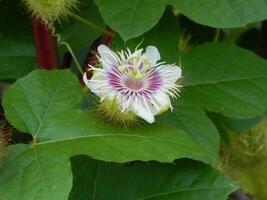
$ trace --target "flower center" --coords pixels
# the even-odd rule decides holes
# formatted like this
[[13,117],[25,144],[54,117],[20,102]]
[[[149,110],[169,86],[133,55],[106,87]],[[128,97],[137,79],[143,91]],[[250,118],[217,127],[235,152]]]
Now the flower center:
[[142,80],[137,80],[132,78],[127,78],[125,81],[125,85],[130,89],[135,90],[139,90],[144,87],[142,86],[144,85]]
[[136,79],[140,80],[144,78],[146,74],[146,70],[147,71],[152,67],[150,63],[145,59],[142,57],[134,57],[130,59],[129,59],[125,62],[121,63],[121,64],[118,68],[119,71],[123,73],[129,77],[130,77],[136,80]]

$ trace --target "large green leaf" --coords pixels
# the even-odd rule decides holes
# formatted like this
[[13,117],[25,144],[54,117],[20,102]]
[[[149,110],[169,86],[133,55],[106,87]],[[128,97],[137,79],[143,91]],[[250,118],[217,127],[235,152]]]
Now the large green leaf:
[[138,36],[150,29],[158,22],[165,9],[165,0],[152,1],[150,0],[118,0],[114,1],[104,0],[95,0],[95,2],[98,6],[99,10],[107,24],[111,26],[114,30],[118,31],[124,40],[127,40]]
[[[204,113],[204,109],[222,113],[229,116],[242,118],[255,116],[265,111],[267,106],[265,100],[260,100],[254,109],[255,105],[236,103],[239,98],[234,98],[230,95],[216,88],[218,84],[230,93],[235,92],[246,102],[251,98],[256,99],[265,98],[266,78],[266,62],[248,51],[235,47],[224,45],[205,44],[196,48],[181,59],[184,75],[184,90],[181,97],[174,105],[175,112],[158,117],[155,124],[151,125],[144,124],[127,128],[117,128],[101,120],[97,114],[91,110],[83,110],[79,109],[80,100],[83,94],[78,82],[72,73],[64,70],[58,71],[36,71],[16,82],[6,93],[3,102],[8,120],[19,130],[32,134],[34,138],[33,144],[15,148],[19,148],[19,157],[27,156],[21,160],[30,160],[31,164],[25,164],[27,171],[17,167],[21,161],[18,157],[11,156],[5,163],[5,167],[10,171],[0,174],[0,180],[8,184],[0,190],[0,196],[4,194],[4,199],[9,199],[15,195],[13,199],[17,199],[21,187],[27,189],[41,180],[41,184],[31,195],[31,199],[35,194],[40,199],[44,199],[49,196],[53,199],[65,199],[71,187],[71,178],[69,164],[62,168],[62,172],[58,169],[46,169],[47,166],[60,166],[60,164],[69,162],[69,157],[80,154],[85,154],[98,159],[110,161],[123,162],[135,160],[157,160],[163,162],[171,162],[177,158],[186,157],[200,160],[208,163],[215,164],[218,150],[218,136],[216,130]],[[60,180],[65,179],[66,185],[63,189],[62,183],[53,180],[55,174],[58,174]],[[43,170],[42,176],[37,177],[36,168],[39,173]],[[206,95],[210,95],[212,91],[213,99],[207,99]],[[9,189],[11,187],[16,188],[16,194]],[[194,91],[202,90],[201,96]],[[215,104],[217,99],[221,105]],[[253,71],[248,70],[253,65]],[[227,110],[220,109],[227,106]],[[233,59],[238,56],[238,60]],[[243,108],[248,105],[248,109]],[[57,192],[62,189],[62,193]]]
[[143,199],[164,200],[170,199],[189,200],[226,200],[229,193],[235,190],[236,186],[228,180],[229,179],[210,167],[201,163],[187,160],[179,160],[172,164],[160,164],[156,162],[143,163],[139,162],[132,163],[131,165],[121,165],[113,163],[106,163],[93,160],[85,156],[77,156],[72,159],[73,177],[73,188],[69,200],[87,200],[91,199],[100,200],[115,200],[124,199],[139,200]]
[[[218,136],[214,127],[201,109],[190,104],[179,102],[175,105],[176,113],[168,113],[163,116],[153,125],[144,124],[129,128],[119,128],[103,122],[93,111],[78,109],[82,93],[79,83],[71,72],[67,70],[57,70],[51,71],[37,70],[13,84],[5,94],[3,101],[7,119],[20,131],[31,133],[34,139],[31,145],[20,145],[12,147],[7,160],[4,164],[6,169],[0,173],[0,183],[5,186],[0,188],[0,195],[5,199],[48,199],[65,199],[71,187],[71,177],[69,167],[69,158],[74,155],[85,154],[97,159],[120,162],[135,160],[158,160],[164,162],[171,162],[177,158],[186,157],[201,160],[205,162],[215,164],[218,150]],[[29,189],[35,185],[34,191]],[[13,156],[13,151],[18,156]],[[62,186],[62,179],[65,184]]]
[[[213,200],[215,197],[219,200],[225,200],[229,193],[238,188],[230,180],[209,166],[197,162],[189,161],[179,161],[174,164],[162,164],[154,162],[148,163],[134,163],[130,166],[125,166],[113,163],[102,162],[82,157],[77,157],[73,159],[74,180],[74,186],[71,194],[70,199],[80,200],[85,199],[134,199],[176,199],[197,200],[202,199]],[[34,200],[38,199],[61,200],[67,199],[72,185],[72,177],[70,161],[64,153],[57,152],[61,148],[55,146],[51,149],[45,148],[43,152],[33,148],[28,148],[27,145],[14,145],[7,148],[9,157],[5,161],[5,169],[0,171],[0,191],[1,199],[6,200]]]
[[17,0],[4,0],[0,2],[0,33],[1,31],[0,40],[0,80],[15,79],[19,78],[24,76],[35,68],[36,64],[35,52],[30,21],[27,16],[24,15],[21,9],[21,2]]
[[[86,154],[98,159],[120,162],[124,162],[134,160],[158,160],[164,162],[172,162],[175,158],[186,157],[201,160],[208,163],[215,164],[218,144],[218,137],[215,129],[209,121],[205,121],[205,116],[202,111],[191,105],[177,105],[177,113],[168,113],[153,125],[144,124],[128,128],[117,128],[110,124],[104,123],[94,111],[82,111],[78,107],[82,92],[78,82],[70,71],[54,71],[50,72],[38,70],[26,77],[17,81],[6,93],[3,102],[7,119],[20,131],[27,132],[33,135],[34,139],[34,143],[32,148],[41,149],[52,148],[56,146],[70,156],[78,154]],[[203,125],[203,130],[210,130],[209,133],[202,132],[203,137],[194,130]],[[196,123],[190,123],[187,119],[188,113],[191,118],[195,118]],[[177,117],[177,123],[173,124],[171,118]],[[183,109],[184,113],[178,114]],[[213,135],[209,135],[211,131]]]
[[257,0],[253,1],[247,0],[167,0],[168,3],[172,5],[181,12],[189,18],[198,23],[218,28],[228,28],[239,27],[244,26],[250,23],[262,20],[267,18],[267,12],[266,14],[267,4],[266,0]]
[[72,179],[71,166],[69,158],[63,154],[59,154],[56,150],[50,152],[48,148],[45,152],[38,151],[34,148],[29,148],[29,145],[18,144],[7,148],[8,159],[6,159],[4,168],[0,170],[0,192],[1,200],[37,200],[35,199],[44,200],[63,200],[68,198],[68,194],[72,186]]
[[193,102],[210,111],[219,113],[234,118],[252,118],[261,115],[266,111],[267,105],[267,62],[250,51],[236,47],[222,44],[205,44],[195,48],[181,59],[181,63],[184,70],[184,79],[183,83],[185,87],[183,93],[183,97],[187,101]]
[[237,27],[243,26],[249,23],[262,20],[267,18],[266,8],[267,10],[267,2],[264,0],[248,1],[250,0],[236,0],[232,1],[220,0],[160,0],[156,1],[148,0],[117,0],[113,1],[105,0],[95,0],[96,3],[105,21],[114,29],[119,32],[123,39],[127,40],[138,36],[152,28],[159,20],[167,4],[168,5],[172,5],[182,13],[194,21],[202,24],[220,28]]

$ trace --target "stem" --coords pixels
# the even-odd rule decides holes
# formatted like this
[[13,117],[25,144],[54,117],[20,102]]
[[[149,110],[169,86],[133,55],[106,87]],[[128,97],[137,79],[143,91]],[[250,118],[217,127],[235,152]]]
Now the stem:
[[91,28],[95,29],[97,31],[101,32],[105,34],[113,37],[114,35],[114,33],[112,33],[103,28],[100,27],[92,22],[88,21],[88,20],[83,18],[76,14],[70,11],[68,11],[68,15],[81,22],[85,24]]
[[220,37],[220,29],[217,28],[215,31],[214,42],[215,43],[217,43],[219,41]]
[[35,43],[36,55],[37,55],[38,67],[40,68],[49,69],[53,69],[58,67],[59,65],[58,52],[57,46],[56,39],[53,37],[52,32],[49,28],[48,25],[43,22],[40,21],[37,17],[33,16],[32,19],[32,25]]

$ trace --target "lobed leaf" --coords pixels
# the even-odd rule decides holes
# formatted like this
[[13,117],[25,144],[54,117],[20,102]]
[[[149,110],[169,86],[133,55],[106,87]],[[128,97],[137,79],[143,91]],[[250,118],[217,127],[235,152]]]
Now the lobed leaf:
[[208,110],[213,112],[217,112],[232,118],[252,118],[261,115],[266,111],[267,105],[267,62],[250,51],[236,47],[223,44],[210,44],[199,45],[186,55],[181,58],[181,63],[184,70],[184,79],[183,83],[185,87],[183,94],[183,98]]
[[165,8],[165,1],[160,0],[156,1],[146,0],[118,0],[114,1],[102,0],[95,0],[96,5],[97,5],[102,16],[105,21],[111,28],[120,33],[121,37],[125,40],[127,40],[138,36],[152,28],[159,20],[163,13]]
[[[237,186],[226,177],[211,167],[207,165],[187,160],[182,160],[178,161],[173,164],[162,164],[155,162],[144,163],[140,162],[134,163],[130,166],[126,166],[118,164],[98,161],[81,156],[73,158],[74,186],[69,199],[81,200],[84,199],[131,199],[135,200],[146,199],[177,199],[196,200],[203,199],[212,200],[215,198],[219,200],[225,200],[229,193],[237,189]],[[72,185],[72,177],[70,161],[64,153],[57,152],[58,148],[52,149],[47,148],[40,152],[38,149],[30,148],[26,145],[19,144],[8,147],[9,157],[5,160],[6,168],[0,172],[0,189],[1,199],[24,200],[47,199],[51,200],[68,199],[68,194]],[[80,190],[84,187],[84,191]]]
[[192,111],[195,107],[186,107],[183,109],[196,115],[191,116],[201,122],[201,124],[215,133],[214,137],[205,135],[203,139],[196,136],[196,132],[187,133],[179,129],[187,130],[188,122],[186,118],[187,113],[184,113],[185,117],[177,115],[177,119],[181,122],[174,125],[170,119],[176,116],[170,113],[166,115],[159,123],[152,125],[146,124],[128,128],[119,128],[107,123],[103,123],[99,116],[92,111],[82,111],[78,107],[82,92],[78,82],[70,71],[60,70],[56,70],[49,72],[42,70],[38,70],[33,72],[28,76],[17,81],[6,93],[3,102],[7,118],[18,130],[30,133],[34,138],[33,148],[40,149],[50,148],[56,146],[70,156],[78,154],[85,154],[97,159],[121,162],[125,162],[133,160],[157,160],[163,162],[172,162],[175,158],[186,157],[202,160],[205,162],[215,164],[217,155],[216,157],[218,139],[215,129],[210,122],[203,120],[204,115],[201,110]]
[[166,6],[171,5],[180,12],[188,17],[195,22],[213,27],[220,28],[241,27],[253,22],[259,21],[267,18],[266,10],[267,8],[267,2],[264,0],[249,1],[251,0],[237,0],[233,1],[219,0],[160,0],[156,1],[148,0],[118,0],[114,1],[104,0],[95,0],[96,3],[106,23],[111,26],[114,30],[118,31],[121,36],[125,41],[138,36],[146,32],[154,26],[159,20],[163,13]]
[[188,200],[199,200],[203,199],[208,200],[214,200],[215,198],[219,200],[225,200],[230,193],[238,188],[237,186],[226,177],[211,167],[202,163],[184,159],[176,161],[172,164],[162,164],[155,162],[150,162],[146,163],[142,162],[136,162],[126,165],[122,165],[111,163],[100,162],[89,158],[85,156],[77,156],[72,158],[73,180],[73,188],[69,198],[69,200],[86,200],[90,199],[109,200],[122,199],[143,200],[147,199],[154,200],[158,199],[163,200],[171,199]]

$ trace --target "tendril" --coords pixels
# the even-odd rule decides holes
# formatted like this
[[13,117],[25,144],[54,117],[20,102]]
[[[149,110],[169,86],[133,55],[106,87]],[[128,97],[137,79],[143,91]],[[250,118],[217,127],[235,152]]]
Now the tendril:
[[78,61],[78,60],[73,51],[71,47],[66,41],[62,41],[61,36],[60,34],[56,33],[56,31],[54,27],[52,26],[50,26],[52,33],[52,35],[56,38],[57,42],[59,45],[63,45],[66,46],[73,59],[76,66],[82,75],[83,73],[83,71],[81,66]]

